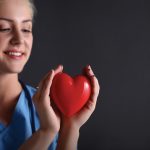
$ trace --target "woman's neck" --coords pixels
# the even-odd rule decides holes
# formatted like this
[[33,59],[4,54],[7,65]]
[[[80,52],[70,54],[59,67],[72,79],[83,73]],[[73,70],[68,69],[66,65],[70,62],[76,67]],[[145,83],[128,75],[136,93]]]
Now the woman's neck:
[[8,97],[10,97],[17,94],[18,93],[20,93],[22,89],[21,85],[18,80],[18,75],[14,74],[9,74],[11,75],[0,75],[0,101]]
[[3,122],[6,126],[11,120],[12,114],[18,100],[20,94],[22,90],[21,84],[20,84],[18,80],[18,77],[19,76],[11,74],[13,75],[6,75],[4,76],[0,75],[0,104],[1,102],[0,109],[0,122]]

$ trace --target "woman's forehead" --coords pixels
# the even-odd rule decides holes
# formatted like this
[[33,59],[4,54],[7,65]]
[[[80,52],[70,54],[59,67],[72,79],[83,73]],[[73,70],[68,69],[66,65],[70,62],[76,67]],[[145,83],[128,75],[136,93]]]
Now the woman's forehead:
[[29,11],[33,11],[31,5],[30,1],[28,0],[0,0],[0,7],[5,7],[6,10],[8,6],[8,8],[9,8],[14,6],[16,10],[18,7],[25,7],[23,8],[27,7],[25,8],[29,10]]
[[19,18],[24,20],[28,19],[32,19],[33,15],[33,12],[29,4],[29,1],[27,0],[0,0],[0,18],[2,18],[15,19]]

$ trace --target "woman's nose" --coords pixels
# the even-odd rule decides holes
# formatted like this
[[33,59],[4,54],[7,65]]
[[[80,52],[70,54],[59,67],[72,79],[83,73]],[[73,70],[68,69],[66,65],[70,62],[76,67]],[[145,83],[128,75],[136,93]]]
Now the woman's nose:
[[18,30],[14,30],[12,34],[11,44],[14,45],[19,45],[23,43],[23,37],[22,32]]

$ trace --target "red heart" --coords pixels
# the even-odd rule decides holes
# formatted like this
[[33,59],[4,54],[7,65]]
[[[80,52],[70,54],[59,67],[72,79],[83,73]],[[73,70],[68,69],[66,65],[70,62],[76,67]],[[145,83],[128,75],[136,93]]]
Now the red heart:
[[52,83],[50,95],[52,99],[57,106],[63,114],[69,117],[73,115],[77,112],[82,108],[89,98],[91,93],[91,87],[90,82],[87,77],[86,77],[82,75],[78,75],[73,78],[72,78],[68,75],[65,73],[58,73],[54,78]]

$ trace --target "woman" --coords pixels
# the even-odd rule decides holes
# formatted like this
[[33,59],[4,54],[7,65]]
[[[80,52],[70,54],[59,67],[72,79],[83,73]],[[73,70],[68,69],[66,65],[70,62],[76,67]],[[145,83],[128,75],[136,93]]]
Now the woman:
[[18,150],[16,149],[24,150],[43,150],[47,149],[52,150],[56,149],[59,150],[75,150],[77,147],[77,143],[79,136],[79,131],[81,127],[89,118],[95,108],[98,95],[99,91],[99,86],[97,78],[94,75],[90,66],[85,66],[84,71],[85,75],[90,79],[92,87],[92,93],[90,98],[87,103],[82,110],[73,116],[69,118],[67,118],[56,109],[52,106],[50,97],[49,95],[52,82],[55,75],[63,71],[63,66],[59,65],[55,70],[51,70],[41,81],[37,90],[30,86],[25,84],[18,80],[18,75],[23,69],[29,58],[31,51],[33,39],[32,32],[32,25],[34,14],[34,6],[33,1],[29,0],[0,0],[0,99],[1,104],[0,107],[0,150]]

